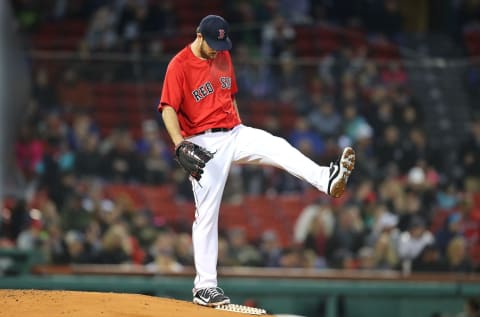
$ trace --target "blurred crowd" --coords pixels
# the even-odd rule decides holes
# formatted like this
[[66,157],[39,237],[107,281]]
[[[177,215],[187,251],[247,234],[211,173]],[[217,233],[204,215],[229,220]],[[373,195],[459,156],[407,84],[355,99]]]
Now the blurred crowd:
[[[359,1],[370,6],[348,6],[349,1],[234,1],[224,5],[223,12],[232,25],[234,44],[232,54],[237,73],[239,111],[246,124],[258,126],[284,138],[318,163],[324,165],[336,158],[342,146],[352,145],[357,153],[357,164],[346,194],[341,200],[332,201],[321,195],[304,209],[291,227],[294,239],[284,246],[275,231],[265,231],[258,240],[250,240],[244,228],[220,231],[219,266],[299,267],[452,272],[480,271],[480,117],[471,117],[469,133],[451,149],[433,147],[423,120],[429,114],[412,96],[408,75],[399,59],[381,63],[370,58],[368,47],[343,44],[312,64],[298,64],[295,43],[295,26],[323,22],[338,26],[361,26],[383,41],[401,41],[402,21],[396,1]],[[174,161],[172,148],[153,104],[137,135],[124,125],[104,133],[95,116],[95,97],[80,85],[106,78],[112,81],[137,81],[121,62],[115,69],[98,63],[88,66],[85,62],[51,68],[52,62],[36,65],[32,60],[32,90],[15,146],[16,163],[26,190],[24,197],[6,197],[2,225],[2,247],[17,247],[24,250],[42,250],[46,263],[130,263],[143,264],[150,268],[174,271],[193,264],[190,223],[170,223],[160,220],[148,209],[137,210],[121,197],[106,197],[104,187],[113,183],[171,185],[175,187],[174,201],[191,201],[190,185],[184,173]],[[163,55],[161,39],[176,36],[180,26],[171,1],[23,1],[14,1],[19,25],[28,37],[44,19],[80,18],[89,21],[85,37],[79,45],[79,52],[138,50],[138,54],[159,54],[159,60],[138,74],[142,81],[160,81],[168,59]],[[310,189],[307,184],[275,168],[233,167],[225,192],[224,202],[240,204],[247,195],[301,195]],[[446,159],[448,153],[457,152],[455,164]],[[260,58],[251,63],[252,56]],[[373,15],[382,19],[368,19]]]

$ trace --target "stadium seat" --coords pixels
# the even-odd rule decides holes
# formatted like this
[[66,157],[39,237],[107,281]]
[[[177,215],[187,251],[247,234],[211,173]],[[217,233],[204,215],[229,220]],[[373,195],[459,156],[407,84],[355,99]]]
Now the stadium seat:
[[306,206],[308,204],[304,200],[302,195],[280,195],[275,201],[276,210],[281,212],[284,222],[288,225],[292,225]]
[[363,29],[359,28],[347,28],[343,30],[341,35],[344,41],[348,44],[355,48],[368,45],[368,43],[365,32]]
[[116,111],[122,111],[123,109],[122,105],[120,103],[116,97],[109,95],[96,95],[94,103],[95,103],[95,105],[94,109],[98,112],[111,111],[111,112]]
[[115,83],[94,83],[93,86],[93,90],[96,95],[109,96],[114,96],[118,94],[118,89]]
[[133,205],[134,209],[140,209],[144,207],[144,202],[140,188],[140,187],[132,185],[118,184],[109,184],[105,186],[104,191],[105,196],[112,200],[120,198],[127,198]]
[[248,225],[248,217],[245,209],[243,205],[235,204],[224,203],[220,208],[219,225],[224,228],[231,228],[237,226],[241,226],[243,227]]
[[470,56],[479,56],[480,54],[480,30],[474,29],[472,30],[465,30],[463,34],[465,45]]
[[371,56],[373,58],[375,58],[381,60],[392,60],[400,58],[400,54],[397,46],[392,43],[381,41],[383,42],[370,42],[369,45]]

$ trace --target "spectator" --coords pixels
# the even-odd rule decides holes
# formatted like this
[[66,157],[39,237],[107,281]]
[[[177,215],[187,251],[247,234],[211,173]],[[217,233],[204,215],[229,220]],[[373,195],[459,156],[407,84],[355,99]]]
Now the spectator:
[[91,116],[85,112],[79,112],[74,115],[72,121],[71,126],[68,130],[67,139],[68,137],[68,143],[70,148],[75,151],[79,149],[80,143],[84,141],[91,134],[99,134],[99,130],[94,123]]
[[80,140],[79,147],[75,154],[75,165],[74,169],[77,177],[82,178],[94,178],[99,177],[102,173],[102,160],[103,158],[100,152],[99,147],[99,136],[94,133],[88,133],[85,137]]
[[294,28],[280,15],[276,15],[273,19],[264,26],[262,32],[262,50],[263,56],[271,58],[278,58],[284,54],[292,51],[292,44],[296,36]]
[[381,235],[386,232],[396,227],[398,223],[398,216],[395,214],[389,211],[386,205],[382,203],[378,203],[373,207],[372,218],[371,220],[372,224],[371,229],[366,241],[370,245],[374,245]]
[[244,195],[243,188],[244,188],[242,171],[241,167],[237,166],[232,166],[229,173],[222,197],[222,201],[231,203],[236,204],[242,203]]
[[373,245],[374,250],[375,264],[377,268],[382,269],[396,269],[399,261],[397,249],[397,246],[400,233],[398,229],[391,223],[385,223],[382,230]]
[[70,258],[67,246],[65,242],[63,230],[61,230],[60,226],[56,225],[51,225],[47,227],[47,231],[48,237],[46,243],[46,247],[47,257],[46,262],[50,264],[67,264],[70,262]]
[[336,225],[331,235],[327,241],[326,250],[326,255],[329,265],[338,265],[342,266],[346,264],[346,261],[353,260],[354,256],[364,244],[364,238],[363,223],[360,217],[360,211],[358,205],[348,205],[341,208],[338,213]]
[[401,132],[402,137],[403,136],[408,136],[408,132],[420,126],[421,126],[421,119],[419,115],[418,116],[417,108],[410,104],[405,106],[401,109],[400,119],[398,123],[398,126]]
[[147,250],[157,237],[157,229],[153,223],[153,215],[147,210],[142,211],[135,211],[132,216],[131,225],[131,231],[132,235],[138,239],[139,245],[142,249]]
[[420,166],[413,166],[409,171],[407,175],[407,182],[405,188],[407,199],[403,215],[401,217],[399,226],[402,226],[402,221],[407,221],[411,215],[419,215],[430,224],[433,217],[433,211],[435,199],[432,188],[436,187],[437,175],[429,175],[429,172]]
[[129,131],[120,131],[114,137],[112,147],[105,155],[102,168],[104,175],[109,181],[118,182],[127,182],[141,179],[142,174],[140,170],[139,159],[137,153],[135,152],[133,140]]
[[182,265],[179,263],[175,257],[175,248],[174,250],[175,242],[175,234],[170,231],[163,231],[158,234],[157,238],[152,246],[148,251],[148,255],[146,260],[148,268],[154,271],[165,272],[177,272],[182,269]]
[[430,146],[429,146],[427,138],[424,131],[419,128],[415,128],[409,131],[408,137],[405,142],[402,142],[402,147],[404,154],[402,161],[400,163],[400,167],[402,172],[406,172],[413,166],[421,164],[421,162],[425,162],[429,165],[433,160],[434,154]]
[[153,1],[149,1],[148,6],[148,10],[147,29],[150,32],[160,32],[163,37],[170,37],[174,36],[178,29],[178,19],[174,11],[174,0],[167,0],[160,3]]
[[92,220],[87,226],[82,235],[83,239],[83,251],[80,258],[77,260],[83,263],[94,263],[98,256],[101,250],[102,246],[101,226],[96,220]]
[[186,266],[194,266],[193,255],[193,246],[191,236],[189,233],[179,233],[176,238],[175,245],[175,257],[181,265]]
[[145,172],[142,180],[149,184],[156,184],[156,185],[164,183],[168,177],[168,172],[170,169],[170,164],[172,159],[170,151],[164,143],[156,121],[150,119],[143,122],[142,127],[142,135],[140,139],[136,141],[136,153],[140,155],[143,159],[144,168]]
[[218,247],[219,251],[218,252],[218,265],[223,267],[236,266],[239,264],[237,262],[234,258],[232,252],[231,252],[229,243],[227,238],[223,236],[219,236]]
[[[352,105],[360,111],[360,110],[364,108],[362,100],[359,95],[359,92],[356,86],[355,77],[355,71],[349,70],[343,73],[340,80],[339,87],[339,92],[340,94],[338,100],[338,106],[343,110],[348,105]],[[347,67],[355,67],[350,65]]]
[[269,267],[277,267],[280,265],[280,261],[282,250],[277,234],[273,231],[269,230],[264,232],[261,237],[260,242],[259,249],[262,259],[262,265]]
[[[460,213],[456,212],[448,216],[445,221],[441,229],[436,233],[435,238],[436,241],[442,256],[446,256],[447,252],[447,248],[451,240],[458,236],[462,236],[462,228],[461,224],[462,216]],[[447,212],[441,210],[437,212]]]
[[163,184],[167,181],[170,168],[168,162],[165,157],[166,149],[165,145],[159,142],[156,142],[150,147],[149,152],[144,159],[144,168],[145,172],[144,181],[148,184],[158,185]]
[[353,141],[349,137],[343,136],[339,139],[339,144],[352,144],[356,150],[358,163],[356,166],[357,173],[358,173],[361,179],[375,179],[378,175],[378,169],[375,161],[374,150],[374,136],[372,128],[368,124],[364,123],[360,123],[357,127],[354,127],[356,124],[351,125],[356,129],[356,134]]
[[251,245],[248,241],[245,230],[241,228],[236,228],[228,231],[228,240],[230,247],[230,257],[232,257],[238,265],[247,266],[260,266],[262,263],[262,259],[260,254],[258,250]]
[[358,264],[358,268],[362,270],[373,270],[377,269],[377,265],[375,257],[375,253],[373,248],[367,246],[363,246],[358,252],[357,258]]
[[44,250],[46,243],[46,239],[45,235],[41,235],[44,228],[40,218],[41,214],[39,210],[34,210],[30,212],[30,217],[28,226],[20,232],[17,238],[16,242],[16,246],[21,250],[31,251],[36,250]]
[[271,186],[268,173],[272,171],[272,170],[253,165],[247,165],[241,169],[242,175],[243,192],[247,195],[263,195],[269,190]]
[[45,153],[41,162],[37,165],[36,169],[40,177],[39,188],[43,188],[47,190],[50,198],[54,201],[57,206],[63,206],[66,197],[73,191],[71,178],[74,166],[74,156],[63,139],[50,138],[47,142]]
[[279,4],[278,0],[268,0],[260,2],[256,6],[256,15],[257,21],[263,22],[267,22],[271,21],[276,17],[280,15],[279,9]]
[[419,256],[422,251],[426,246],[434,243],[434,237],[430,231],[426,229],[424,220],[417,216],[412,218],[411,218],[408,230],[401,233],[398,243],[398,254],[401,261],[405,263],[410,263]]
[[124,41],[125,47],[126,49],[134,42],[138,40],[142,34],[147,34],[151,32],[157,31],[158,23],[154,20],[159,18],[150,15],[159,12],[153,12],[154,7],[149,7],[144,3],[133,0],[127,0],[120,10],[117,25],[117,33],[120,39]]
[[404,153],[402,149],[399,145],[401,141],[399,131],[395,125],[388,125],[385,129],[382,137],[378,143],[375,150],[376,151],[375,155],[378,161],[378,166],[380,169],[380,175],[385,175],[387,171],[391,166],[395,166],[395,168],[399,168],[399,162],[404,158]]
[[447,211],[451,210],[456,207],[460,200],[458,193],[458,188],[454,183],[450,183],[446,184],[442,182],[439,182],[436,193],[436,198],[435,205],[442,211]]
[[312,261],[311,252],[304,250],[300,248],[290,247],[292,248],[287,248],[283,250],[282,254],[279,261],[280,267],[285,268],[311,268],[314,261]]
[[157,121],[151,119],[147,119],[142,122],[141,134],[138,140],[136,140],[136,151],[142,155],[146,155],[149,151],[153,144],[158,142],[163,144],[162,136],[161,136]]
[[300,0],[296,1],[282,0],[280,2],[280,11],[283,16],[287,17],[289,23],[292,23],[293,25],[304,24],[312,23],[312,19],[310,15],[311,7],[311,0]]
[[438,248],[435,244],[430,244],[425,246],[418,256],[413,260],[412,265],[412,272],[444,272],[448,270],[447,266]]
[[78,194],[74,194],[69,196],[66,200],[62,210],[61,216],[61,220],[62,228],[66,231],[70,230],[74,230],[79,232],[83,232],[87,227],[92,219],[92,215],[86,210],[82,204],[82,197]]
[[318,134],[314,132],[309,123],[306,117],[298,117],[295,119],[295,123],[294,130],[290,134],[290,135],[287,139],[294,147],[299,148],[302,146],[300,145],[306,143],[309,145],[308,148],[309,149],[307,153],[303,152],[306,155],[315,159],[323,154],[325,145],[323,140]]
[[337,135],[340,131],[340,127],[342,122],[342,118],[340,114],[335,110],[332,100],[328,98],[324,98],[320,95],[314,95],[312,101],[314,102],[314,106],[312,110],[308,115],[310,125],[323,137],[329,137]]
[[306,250],[310,250],[314,252],[316,256],[317,260],[316,267],[321,268],[327,266],[326,259],[327,244],[330,237],[332,233],[332,223],[327,222],[333,222],[333,219],[329,219],[328,209],[324,209],[321,213],[315,215],[310,224],[305,238],[303,242],[303,245]]
[[359,115],[357,109],[354,105],[350,104],[344,108],[342,123],[343,121],[344,130],[345,134],[351,141],[351,143],[355,143],[363,134],[361,133],[367,133],[369,134],[364,136],[372,135],[372,129],[368,123],[363,116]]
[[54,86],[50,79],[50,75],[47,68],[42,68],[37,71],[34,84],[34,89],[33,94],[36,98],[38,102],[41,111],[44,112],[51,110],[58,109],[59,103],[57,92],[54,88]]
[[[293,242],[296,244],[304,244],[306,247],[306,241],[309,235],[314,236],[317,231],[311,229],[317,229],[328,237],[332,234],[335,224],[335,219],[329,202],[325,200],[318,200],[304,208],[298,217],[294,226],[294,235]],[[317,249],[314,245],[309,243],[310,247],[315,250]]]
[[118,37],[115,28],[116,18],[115,13],[112,7],[107,5],[104,5],[96,10],[92,16],[87,29],[86,36],[85,40],[90,50],[95,51],[105,51],[113,49],[117,43]]
[[232,59],[237,63],[241,65],[238,69],[236,74],[237,82],[239,89],[238,98],[251,98],[262,99],[274,93],[274,89],[271,71],[266,62],[260,59],[252,62],[251,58],[255,51],[246,45],[239,43],[239,45],[235,48]]
[[93,263],[95,260],[95,256],[89,253],[89,248],[88,244],[85,240],[84,235],[80,232],[73,230],[69,230],[64,237],[64,241],[67,251],[70,263],[78,264],[82,264]]
[[44,146],[41,140],[37,137],[36,137],[32,127],[28,124],[25,124],[20,127],[19,131],[19,135],[15,143],[15,154],[16,162],[17,166],[27,181],[31,180],[35,177],[36,173],[36,168],[40,163],[43,158],[44,152]]
[[275,99],[282,104],[291,105],[296,108],[302,109],[305,102],[304,86],[305,86],[303,75],[294,58],[291,53],[282,53],[279,57],[279,66],[272,66],[272,78],[276,92],[274,96]]
[[464,184],[465,189],[469,192],[476,192],[480,191],[480,164],[477,163],[480,162],[480,119],[475,119],[470,124],[470,131],[466,139],[460,147],[460,159],[462,163],[464,180]]
[[[377,103],[372,103],[371,107],[371,111],[369,111],[369,119],[374,129],[378,135],[382,135],[386,133],[386,129],[391,126],[393,126],[398,129],[396,122],[396,116],[393,103],[389,100],[383,100]],[[376,93],[382,94],[381,89],[378,89]],[[376,98],[381,98],[377,96]]]
[[469,261],[468,256],[467,247],[467,243],[466,239],[460,236],[457,236],[448,243],[446,255],[447,255],[447,260],[448,270],[452,272],[465,273],[472,272],[472,263]]
[[231,4],[227,4],[227,15],[226,19],[231,22],[229,23],[243,25],[246,27],[242,30],[231,30],[230,35],[234,38],[242,45],[246,45],[247,49],[257,48],[261,42],[261,35],[255,27],[255,25],[258,21],[256,15],[255,9],[253,3],[250,1],[236,1]]
[[133,249],[129,238],[129,234],[124,226],[120,224],[114,224],[109,227],[105,233],[102,238],[102,244],[98,254],[95,260],[96,263],[101,264],[116,264],[131,263],[132,259],[131,257]]
[[357,82],[361,91],[365,92],[366,95],[370,94],[372,89],[377,86],[380,86],[379,70],[377,64],[373,61],[367,59],[362,65],[357,74]]

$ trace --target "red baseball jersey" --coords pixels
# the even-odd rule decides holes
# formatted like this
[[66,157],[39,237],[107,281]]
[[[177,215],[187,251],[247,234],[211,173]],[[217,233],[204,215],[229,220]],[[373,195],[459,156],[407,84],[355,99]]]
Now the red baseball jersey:
[[174,108],[178,117],[183,136],[190,136],[212,128],[232,128],[241,122],[234,105],[232,96],[237,92],[237,86],[230,54],[228,51],[218,51],[216,57],[212,60],[204,60],[194,56],[189,44],[177,54],[169,63],[164,80],[163,88],[158,110],[162,110],[163,106],[168,105]]

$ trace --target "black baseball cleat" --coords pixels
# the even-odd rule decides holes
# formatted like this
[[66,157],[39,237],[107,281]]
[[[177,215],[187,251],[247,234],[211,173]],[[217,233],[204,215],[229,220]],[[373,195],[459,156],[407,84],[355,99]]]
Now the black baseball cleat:
[[205,288],[197,290],[194,294],[193,299],[193,303],[205,306],[213,307],[223,305],[230,304],[230,298],[226,296],[221,288],[217,287],[210,288]]
[[355,151],[350,147],[346,147],[343,151],[339,159],[335,162],[331,162],[330,167],[330,173],[328,185],[328,194],[333,197],[337,198],[341,197],[345,190],[348,179],[351,173],[354,168],[355,162]]

